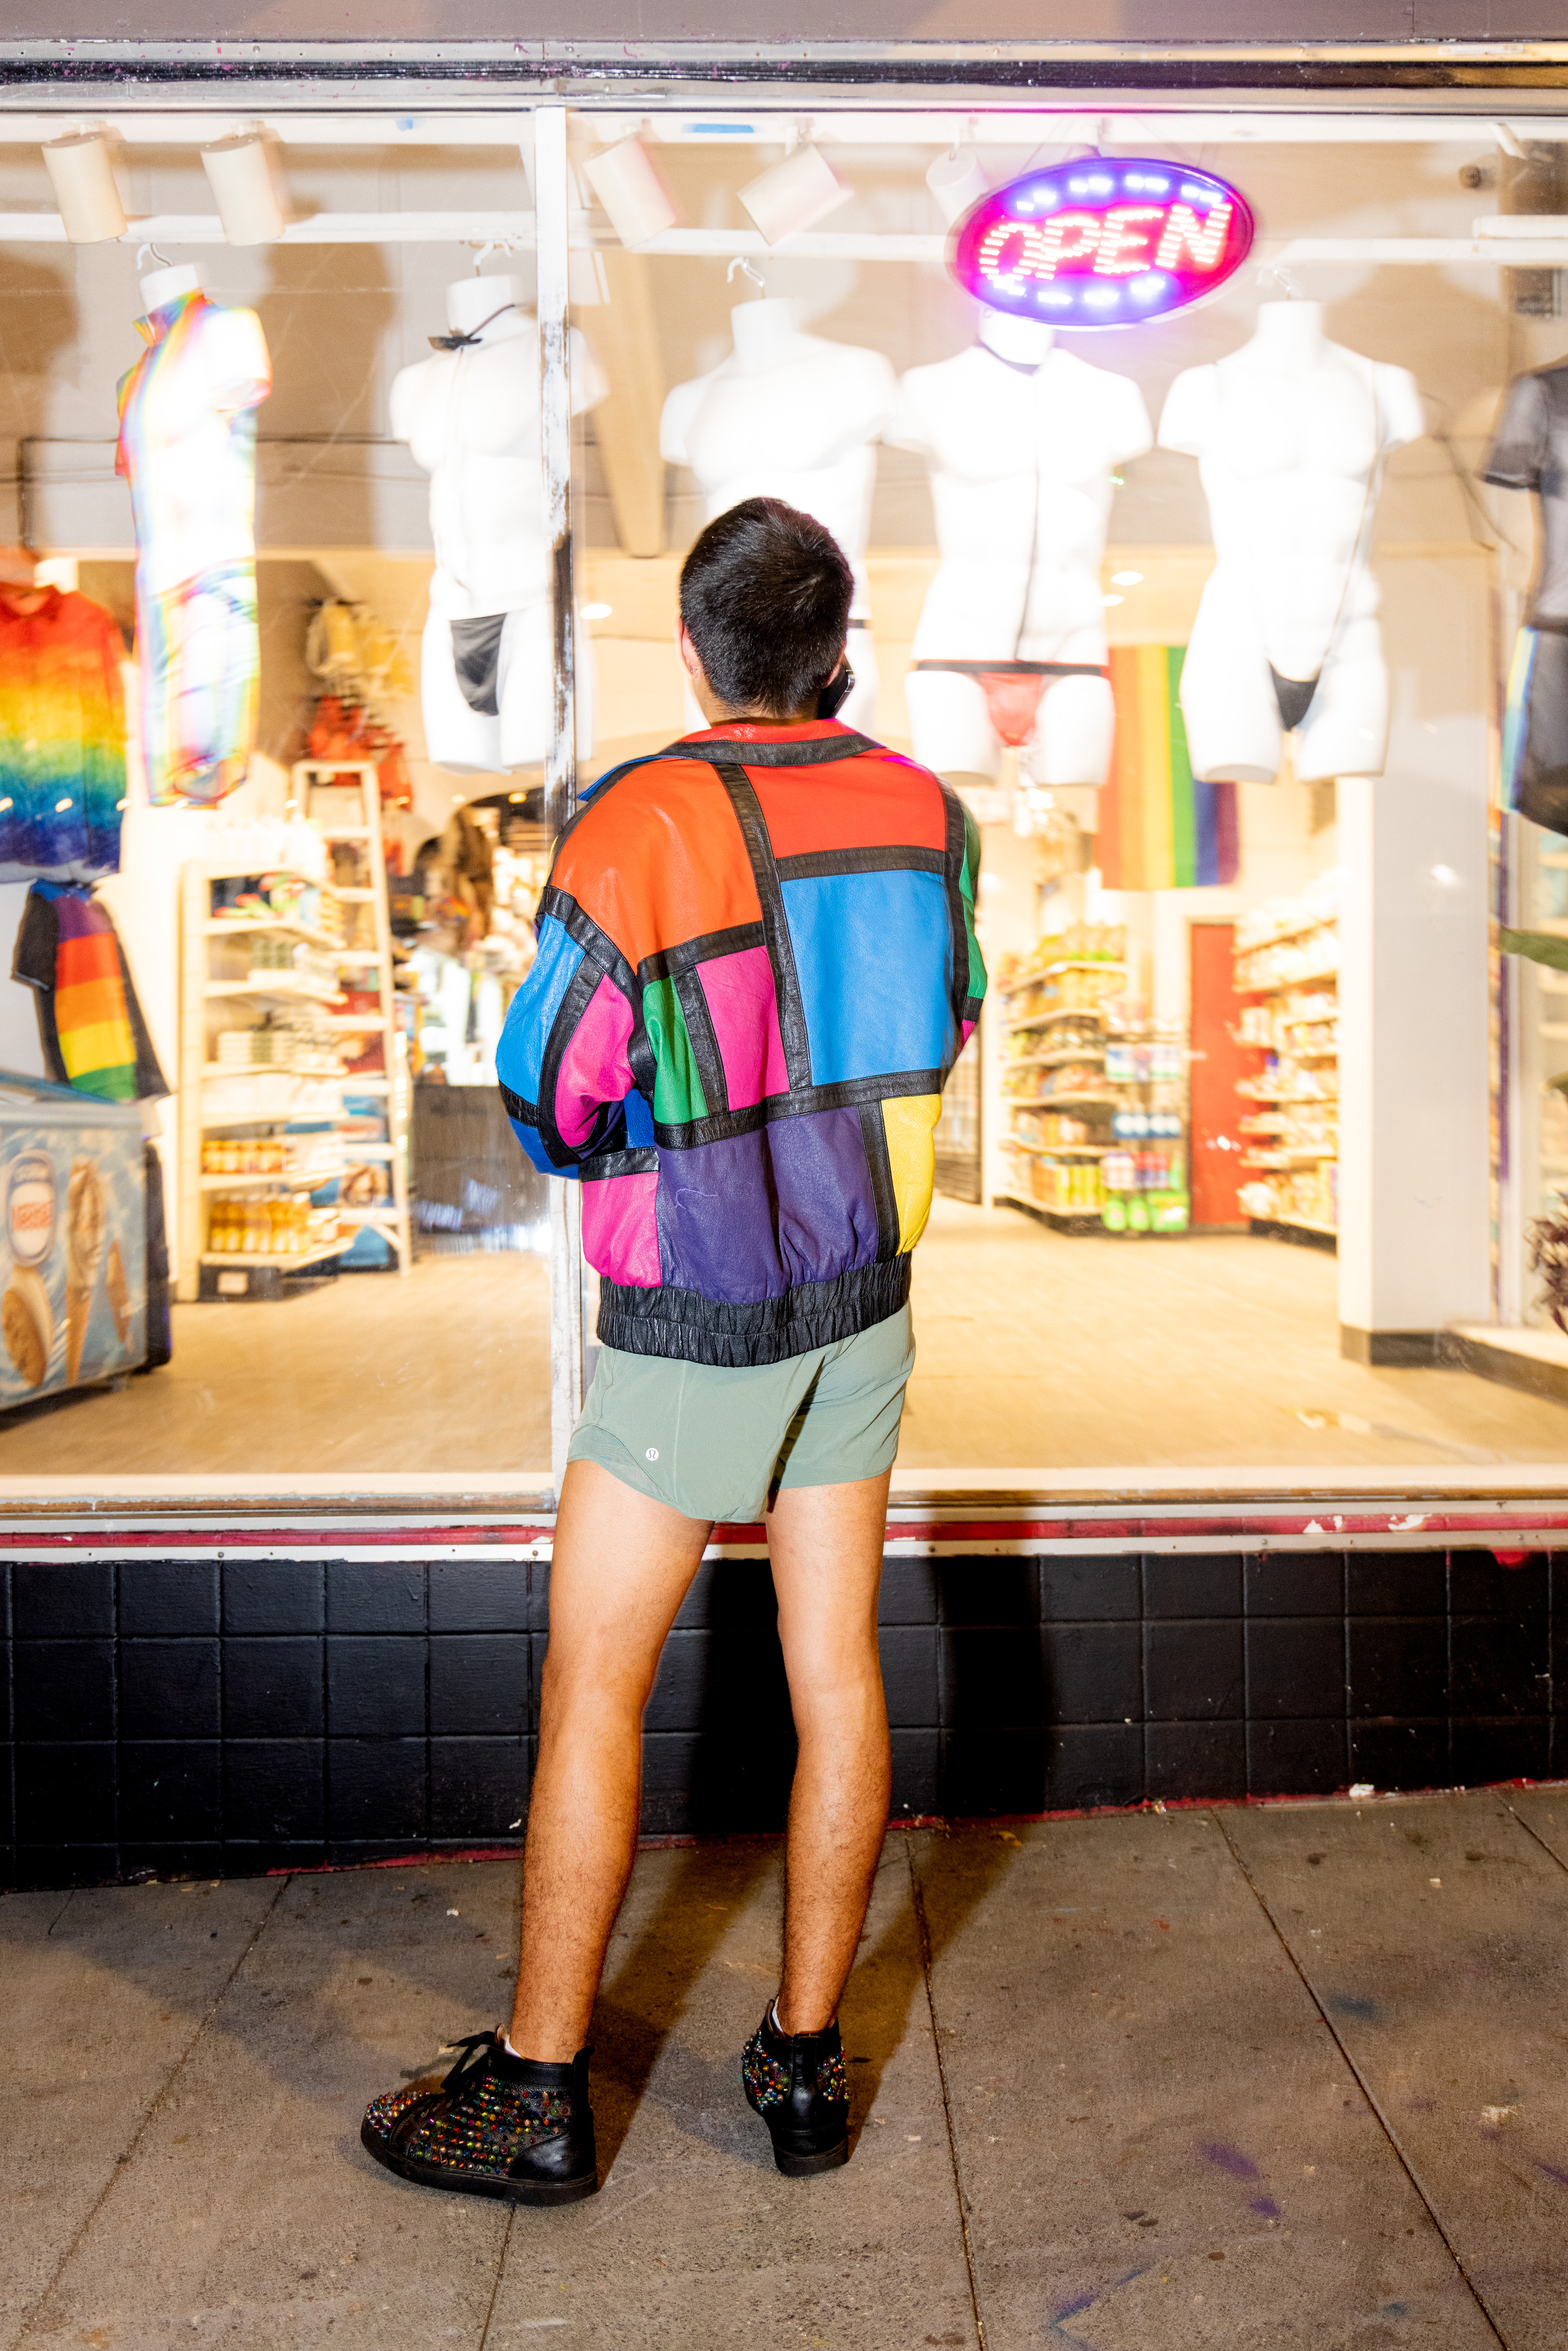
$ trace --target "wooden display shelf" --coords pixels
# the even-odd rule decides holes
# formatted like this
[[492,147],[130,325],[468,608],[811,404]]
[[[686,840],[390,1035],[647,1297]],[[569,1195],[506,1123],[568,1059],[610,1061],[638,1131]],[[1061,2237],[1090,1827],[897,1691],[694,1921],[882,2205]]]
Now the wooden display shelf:
[[1107,958],[1070,958],[1051,965],[998,988],[998,994],[1007,998],[1064,971],[1075,969],[1089,969],[1112,972],[1124,972],[1127,967],[1124,962]]
[[352,1241],[340,1236],[331,1241],[318,1244],[308,1250],[289,1254],[276,1254],[259,1251],[231,1252],[202,1251],[198,1260],[204,1266],[229,1269],[250,1267],[275,1269],[283,1271],[295,1270],[343,1255]]
[[1015,1096],[1004,1097],[1009,1103],[1044,1112],[1052,1112],[1066,1108],[1092,1106],[1121,1107],[1120,1097],[1109,1094],[1060,1092],[1053,1094],[1035,1097]]
[[336,986],[322,982],[297,979],[289,984],[287,973],[280,971],[271,979],[221,980],[205,982],[204,992],[208,998],[254,998],[289,1001],[301,1000],[331,1003],[341,1001],[341,989]]
[[307,1070],[289,1064],[248,1062],[233,1064],[209,1062],[203,1065],[200,1074],[204,1080],[232,1079],[254,1079],[259,1077],[277,1077],[336,1085],[342,1081],[343,1072]]
[[1252,1237],[1274,1238],[1305,1246],[1337,1252],[1337,1228],[1305,1219],[1286,1217],[1249,1217],[1248,1229]]
[[348,1170],[346,1165],[314,1172],[219,1175],[204,1175],[198,1179],[201,1191],[228,1192],[266,1188],[291,1191],[313,1190],[329,1182],[340,1179]]
[[1322,929],[1336,929],[1339,918],[1337,913],[1299,922],[1262,938],[1247,942],[1237,941],[1233,949],[1235,958],[1239,959],[1271,947],[1305,936]]
[[328,934],[294,922],[277,918],[263,919],[246,916],[225,921],[215,918],[209,919],[204,927],[205,936],[240,938],[255,934],[287,936],[329,952],[338,952],[341,943]]
[[1101,1157],[1126,1145],[1056,1143],[1038,1143],[1012,1134],[1004,1138],[1005,1146],[1024,1151],[1032,1155],[1055,1157],[1060,1156]]
[[1019,1194],[1005,1193],[995,1196],[999,1202],[1019,1207],[1057,1231],[1079,1235],[1105,1231],[1100,1213],[1096,1210],[1066,1211],[1052,1209],[1038,1201]]
[[1336,965],[1293,975],[1289,977],[1267,983],[1247,981],[1237,977],[1234,988],[1238,994],[1266,995],[1280,994],[1308,986],[1319,986],[1330,980],[1337,985],[1340,967]]
[[1077,1019],[1092,1023],[1103,1029],[1106,1024],[1097,1008],[1080,1008],[1075,1009],[1062,1008],[1030,1016],[1023,1020],[1002,1023],[1002,1034],[1030,1032],[1066,1019]]

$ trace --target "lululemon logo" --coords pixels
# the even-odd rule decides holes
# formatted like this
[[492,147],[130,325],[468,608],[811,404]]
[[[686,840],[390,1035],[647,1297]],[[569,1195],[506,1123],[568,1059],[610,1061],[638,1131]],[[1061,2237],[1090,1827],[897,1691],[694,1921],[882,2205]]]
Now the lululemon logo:
[[657,1447],[648,1447],[645,1455],[646,1460],[653,1461],[658,1460],[659,1456]]

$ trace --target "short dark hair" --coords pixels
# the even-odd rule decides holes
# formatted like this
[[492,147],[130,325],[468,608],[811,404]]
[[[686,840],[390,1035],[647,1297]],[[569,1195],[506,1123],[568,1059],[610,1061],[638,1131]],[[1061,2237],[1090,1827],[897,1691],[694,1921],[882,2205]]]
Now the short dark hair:
[[805,706],[827,683],[843,649],[854,582],[851,565],[831,533],[815,518],[774,497],[752,497],[727,509],[702,530],[685,560],[680,578],[680,611],[714,694],[731,709],[761,709],[782,719]]

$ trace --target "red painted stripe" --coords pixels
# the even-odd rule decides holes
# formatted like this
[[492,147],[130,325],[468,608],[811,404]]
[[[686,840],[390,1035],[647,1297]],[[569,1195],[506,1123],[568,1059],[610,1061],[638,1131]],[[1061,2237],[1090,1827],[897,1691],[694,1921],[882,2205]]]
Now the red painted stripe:
[[[1513,1535],[1568,1533],[1568,1507],[1522,1503],[1488,1510],[1469,1508],[1414,1511],[1399,1503],[1374,1510],[1245,1510],[1232,1513],[1148,1513],[1098,1517],[1076,1512],[1050,1517],[889,1521],[887,1541],[986,1542],[994,1541],[1121,1543],[1133,1550],[1150,1539],[1250,1536],[1309,1538],[1330,1549],[1345,1537],[1408,1533],[1428,1538],[1435,1548],[1454,1536],[1507,1539]],[[450,1545],[514,1548],[553,1541],[550,1521],[509,1524],[301,1523],[282,1520],[265,1523],[75,1528],[0,1528],[0,1552],[70,1552],[84,1546],[166,1550],[198,1547],[242,1550],[268,1547],[298,1552],[371,1547],[388,1552]],[[759,1524],[716,1526],[710,1541],[720,1546],[763,1545],[767,1529]]]

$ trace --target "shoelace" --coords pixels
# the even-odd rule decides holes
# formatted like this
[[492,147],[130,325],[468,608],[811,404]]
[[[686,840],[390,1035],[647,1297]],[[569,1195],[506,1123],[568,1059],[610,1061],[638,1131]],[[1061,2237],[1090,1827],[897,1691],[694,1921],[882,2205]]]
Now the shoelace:
[[495,2035],[489,2031],[459,2039],[445,2046],[450,2050],[463,2053],[443,2081],[443,2093],[458,2093],[479,2081],[489,2071],[489,2063],[495,2048]]

